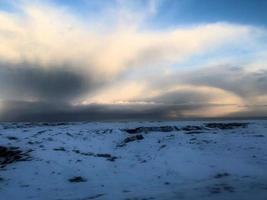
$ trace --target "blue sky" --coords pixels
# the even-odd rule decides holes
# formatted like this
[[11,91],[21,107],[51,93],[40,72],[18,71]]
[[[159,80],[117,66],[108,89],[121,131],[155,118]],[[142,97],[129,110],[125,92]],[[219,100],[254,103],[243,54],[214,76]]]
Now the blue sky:
[[[267,1],[263,0],[189,0],[157,0],[157,13],[150,19],[152,24],[157,27],[167,26],[182,26],[192,24],[202,23],[221,22],[221,21],[228,22],[246,24],[252,24],[262,26],[267,26],[267,14],[266,9],[267,5]],[[116,6],[117,2],[113,0],[89,0],[91,1],[81,0],[76,1],[68,0],[56,0],[55,3],[61,5],[66,6],[75,11],[77,15],[89,15],[93,12],[98,12],[110,6]],[[149,0],[136,0],[138,1],[128,0],[127,3],[135,7],[135,9],[141,9],[141,10],[149,4]]]
[[247,24],[255,24],[265,26],[267,25],[267,14],[266,9],[267,5],[267,1],[263,0],[204,0],[180,0],[176,1],[170,0],[166,0],[161,3],[159,7],[159,12],[155,18],[159,20],[161,24],[170,25],[191,24],[213,22],[223,21],[227,22]]
[[[263,0],[185,0],[155,0],[154,3],[157,11],[147,19],[147,24],[151,25],[151,28],[165,28],[177,26],[186,26],[204,23],[225,22],[252,25],[262,26],[266,27],[267,23],[267,14],[266,9],[267,5],[267,1]],[[85,17],[98,15],[104,12],[111,7],[117,7],[122,4],[126,4],[131,10],[144,12],[152,1],[150,0],[130,0],[126,1],[112,0],[79,0],[75,1],[69,0],[50,0],[49,3],[55,6],[64,7],[68,8],[74,15],[79,16],[81,20]],[[14,1],[10,1],[0,0],[0,9],[12,12],[15,10],[13,4]],[[46,2],[37,0],[32,2]]]
[[[6,1],[0,0],[0,90],[0,119],[5,120],[6,115],[15,120],[40,118],[42,114],[62,116],[68,114],[68,119],[78,120],[82,116],[91,120],[92,112],[99,119],[105,119],[105,115],[112,116],[116,119],[123,117],[130,118],[154,118],[169,119],[199,117],[267,117],[267,111],[267,50],[266,11],[267,1],[259,0],[226,0],[222,1],[200,0],[100,0],[80,1],[60,0],[34,1],[18,0]],[[20,115],[10,115],[11,111]],[[48,104],[51,109],[46,110]]]

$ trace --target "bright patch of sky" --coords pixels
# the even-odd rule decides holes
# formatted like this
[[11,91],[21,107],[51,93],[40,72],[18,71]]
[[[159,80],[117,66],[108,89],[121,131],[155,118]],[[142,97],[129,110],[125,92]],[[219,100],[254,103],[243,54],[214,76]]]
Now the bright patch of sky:
[[[158,27],[187,26],[191,24],[223,22],[239,23],[244,24],[251,24],[261,26],[267,26],[267,11],[266,13],[267,4],[267,0],[207,0],[156,0],[152,1],[148,0],[130,0],[126,1],[120,0],[89,0],[91,1],[81,0],[76,1],[68,0],[55,0],[54,3],[68,7],[78,15],[83,16],[96,14],[109,7],[116,6],[122,2],[126,2],[130,7],[142,12],[141,10],[150,6],[153,10],[153,6],[151,2],[155,2],[155,6],[156,12],[152,12],[154,16],[149,19],[148,23],[150,23],[152,27]],[[4,1],[0,1],[1,7],[8,7]]]
[[235,23],[248,24],[252,24],[262,26],[267,26],[267,14],[266,10],[267,6],[267,0],[180,0],[176,1],[170,0],[164,0],[159,3],[157,15],[153,18],[155,18],[160,26],[169,26],[184,25],[201,23],[205,23],[222,22],[220,21]]

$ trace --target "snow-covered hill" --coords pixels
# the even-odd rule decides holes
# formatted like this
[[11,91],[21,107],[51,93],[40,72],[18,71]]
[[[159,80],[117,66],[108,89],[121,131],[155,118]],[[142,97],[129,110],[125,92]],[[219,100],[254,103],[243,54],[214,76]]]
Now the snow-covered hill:
[[103,200],[151,200],[194,199],[203,200],[207,199],[263,200],[267,200],[267,121],[262,120],[256,121],[225,121],[211,122],[203,121],[159,122],[77,123],[0,123],[0,200],[88,200],[92,199]]

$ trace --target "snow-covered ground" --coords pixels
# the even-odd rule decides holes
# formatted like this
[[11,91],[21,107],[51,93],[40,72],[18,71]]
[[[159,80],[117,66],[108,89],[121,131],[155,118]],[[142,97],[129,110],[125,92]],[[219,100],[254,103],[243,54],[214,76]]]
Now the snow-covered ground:
[[[144,122],[92,123],[61,123],[57,124],[43,123],[36,124],[26,123],[0,123],[0,143],[2,154],[0,151],[0,200],[88,200],[92,199],[123,200],[168,200],[177,199],[204,200],[208,199],[262,200],[267,200],[267,121],[263,120],[253,121],[222,121],[217,123],[204,121]],[[227,124],[237,122],[243,124]]]

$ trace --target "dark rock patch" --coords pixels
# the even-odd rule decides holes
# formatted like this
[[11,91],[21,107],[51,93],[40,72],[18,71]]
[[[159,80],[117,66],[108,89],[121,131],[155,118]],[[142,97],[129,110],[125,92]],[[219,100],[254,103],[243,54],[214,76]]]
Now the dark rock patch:
[[90,152],[82,152],[79,150],[73,150],[73,152],[81,155],[88,156],[94,156],[94,153]]
[[126,145],[127,143],[135,141],[143,140],[144,139],[143,135],[139,134],[137,135],[136,135],[125,138],[123,142],[116,146],[121,147],[122,147]]
[[60,123],[52,122],[43,122],[45,123],[40,123],[41,126],[65,126],[70,124],[72,123],[66,123],[68,122],[64,123],[66,122],[58,122]]
[[113,162],[118,158],[116,156],[112,156],[112,157],[106,159],[109,161]]
[[189,131],[185,132],[185,134],[200,134],[204,132],[201,131]]
[[218,179],[221,178],[230,176],[230,174],[228,173],[219,173],[215,175],[214,178]]
[[260,137],[258,138],[266,137],[264,135],[260,134],[256,135],[253,135],[253,137]]
[[85,182],[88,180],[80,176],[76,176],[74,177],[73,177],[69,179],[68,178],[69,182],[74,183]]
[[48,130],[43,130],[39,131],[35,134],[31,137],[36,137],[46,132]]
[[7,136],[7,139],[12,140],[18,140],[18,138],[13,136]]
[[[91,196],[86,198],[86,200],[96,199],[105,195],[106,194],[96,194],[98,195]],[[85,199],[84,198],[84,200],[85,200]]]
[[151,132],[167,132],[178,131],[179,129],[175,126],[160,126],[158,127],[139,127],[131,129],[126,129],[122,130],[130,134],[146,133]]
[[189,142],[187,143],[191,144],[195,144],[199,145],[204,144],[208,144],[212,143],[216,144],[216,142],[211,140],[198,140],[194,138],[191,138]]
[[41,134],[46,132],[48,130],[41,130],[43,131],[38,131],[37,134]]
[[129,137],[124,140],[125,143],[127,143],[137,140],[143,140],[144,139],[143,135],[134,135],[136,136]]
[[79,154],[85,156],[91,156],[95,157],[106,158],[106,160],[111,161],[115,161],[118,157],[112,155],[107,153],[97,153],[97,154],[90,152],[82,152],[79,150],[73,150],[74,153]]
[[194,141],[198,139],[194,137],[195,138],[191,138],[190,141]]
[[95,157],[100,157],[105,158],[109,161],[114,161],[118,158],[115,156],[110,155],[112,154],[95,154]]
[[206,127],[210,129],[218,129],[225,130],[229,129],[242,128],[247,128],[248,124],[249,123],[208,123],[204,125],[206,126]]
[[200,126],[195,126],[187,125],[189,126],[182,127],[181,130],[186,131],[197,131],[204,130],[204,127]]
[[113,131],[113,129],[105,129],[103,130],[96,130],[95,133],[98,134],[111,134]]
[[211,188],[210,189],[210,193],[213,194],[217,194],[222,192],[220,187],[213,187]]
[[160,150],[168,146],[164,144],[165,145],[161,145],[159,149]]
[[145,127],[137,127],[139,128],[129,129],[125,129],[123,130],[130,134],[135,134],[143,132],[143,128]]
[[97,154],[94,156],[99,157],[109,158],[112,157],[111,154],[105,154],[107,153],[103,154]]
[[213,194],[218,194],[220,193],[227,192],[231,193],[235,192],[235,191],[234,187],[231,186],[227,184],[216,184],[216,185],[210,188],[209,189],[210,193]]
[[189,126],[182,127],[181,130],[184,131],[200,131],[206,129],[204,127],[200,126],[195,126],[187,125]]
[[150,197],[146,198],[144,197],[142,198],[135,197],[131,198],[126,198],[123,200],[154,200],[155,198],[154,197]]
[[73,138],[73,135],[67,132],[66,135]]
[[55,148],[52,150],[57,151],[65,151],[67,150],[63,147],[57,147],[59,148]]
[[29,150],[24,152],[17,147],[8,147],[0,146],[0,167],[3,168],[9,164],[21,161],[29,161],[31,160],[31,156],[28,154],[33,150]]

